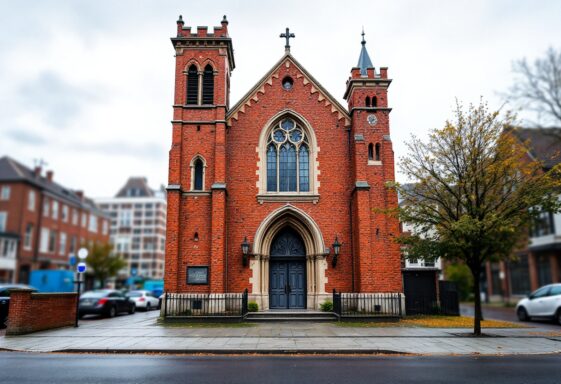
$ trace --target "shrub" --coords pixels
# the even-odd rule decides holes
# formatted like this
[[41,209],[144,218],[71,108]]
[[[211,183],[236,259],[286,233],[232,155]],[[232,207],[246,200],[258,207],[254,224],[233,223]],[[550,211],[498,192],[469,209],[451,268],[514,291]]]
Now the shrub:
[[469,267],[464,264],[449,264],[445,269],[445,276],[447,280],[457,283],[458,289],[459,297],[461,301],[465,301],[472,295],[473,285],[473,277]]
[[254,301],[250,301],[248,304],[248,311],[251,312],[257,312],[259,308],[258,303]]
[[331,300],[327,300],[320,304],[320,307],[321,311],[328,312],[332,312],[333,310],[333,303]]

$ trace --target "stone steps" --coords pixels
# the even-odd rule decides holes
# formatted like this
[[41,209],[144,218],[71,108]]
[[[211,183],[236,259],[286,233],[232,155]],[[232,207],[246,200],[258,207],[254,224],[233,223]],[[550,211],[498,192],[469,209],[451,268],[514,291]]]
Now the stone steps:
[[338,319],[336,315],[330,312],[308,311],[284,311],[280,310],[278,311],[251,312],[247,314],[246,321],[257,322],[272,322],[276,321],[281,322],[291,321],[306,322],[318,322],[337,321]]

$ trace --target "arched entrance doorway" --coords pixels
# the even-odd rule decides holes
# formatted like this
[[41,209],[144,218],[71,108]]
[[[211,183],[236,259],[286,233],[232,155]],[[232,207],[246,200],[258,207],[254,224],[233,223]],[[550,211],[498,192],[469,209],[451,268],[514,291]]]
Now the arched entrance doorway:
[[302,309],[306,308],[306,251],[303,240],[298,233],[289,227],[284,227],[275,237],[272,242],[270,251],[269,302],[270,309]]
[[[326,271],[328,267],[326,259],[329,251],[325,246],[319,226],[305,211],[288,204],[271,212],[260,224],[255,234],[249,266],[252,272],[249,282],[251,286],[250,299],[257,302],[260,309],[265,310],[272,308],[295,308],[318,309],[320,304],[331,296],[324,290],[327,283]],[[271,306],[271,295],[276,294],[280,295],[284,294],[285,284],[283,280],[287,280],[286,286],[287,292],[285,298],[281,297],[276,298],[275,306]],[[303,293],[295,289],[302,280],[290,281],[290,277],[300,279],[298,273],[303,272]],[[273,291],[270,282],[272,277],[278,280]],[[290,303],[291,298],[288,292],[289,285],[291,289],[294,306]],[[304,304],[297,307],[296,303],[303,298]],[[273,263],[276,271],[274,277],[272,271]],[[284,299],[288,303],[283,307]]]

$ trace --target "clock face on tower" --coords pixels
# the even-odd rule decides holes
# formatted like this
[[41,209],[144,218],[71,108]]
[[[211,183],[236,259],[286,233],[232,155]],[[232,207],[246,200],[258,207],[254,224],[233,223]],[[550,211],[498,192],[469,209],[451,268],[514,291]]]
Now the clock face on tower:
[[378,120],[375,114],[369,114],[367,117],[367,121],[369,125],[374,126],[375,126]]

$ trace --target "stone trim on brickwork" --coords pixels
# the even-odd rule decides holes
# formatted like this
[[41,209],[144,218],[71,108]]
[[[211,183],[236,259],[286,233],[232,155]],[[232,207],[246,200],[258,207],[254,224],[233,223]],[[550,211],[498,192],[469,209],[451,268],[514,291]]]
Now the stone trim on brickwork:
[[286,53],[256,84],[228,111],[226,119],[229,121],[229,125],[231,125],[231,119],[238,120],[238,113],[245,113],[245,108],[249,107],[259,99],[259,93],[264,94],[266,90],[265,85],[272,86],[272,78],[278,79],[278,72],[283,65],[287,67],[293,65],[302,73],[295,77],[302,79],[304,87],[310,84],[310,94],[318,93],[318,102],[322,102],[325,107],[331,107],[331,113],[337,113],[338,120],[344,119],[345,127],[351,124],[349,113],[318,81],[297,61],[294,58],[290,53]]

